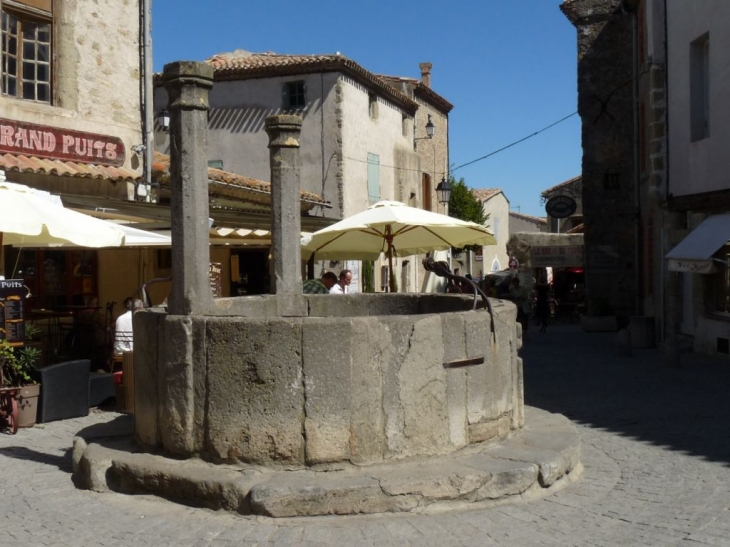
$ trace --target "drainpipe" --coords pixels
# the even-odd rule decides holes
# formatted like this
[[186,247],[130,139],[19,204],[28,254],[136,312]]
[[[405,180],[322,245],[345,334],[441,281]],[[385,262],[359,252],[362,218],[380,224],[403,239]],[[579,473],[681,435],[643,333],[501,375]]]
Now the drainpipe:
[[151,0],[140,0],[140,57],[141,89],[140,87],[142,118],[142,142],[144,146],[143,159],[143,181],[135,188],[135,196],[138,200],[149,202],[150,198],[151,174],[154,149],[152,95],[152,61],[151,38]]

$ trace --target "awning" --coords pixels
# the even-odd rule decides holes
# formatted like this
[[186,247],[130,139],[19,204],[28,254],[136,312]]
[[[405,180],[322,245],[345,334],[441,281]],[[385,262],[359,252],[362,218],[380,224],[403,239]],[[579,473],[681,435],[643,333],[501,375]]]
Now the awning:
[[113,182],[132,182],[142,180],[141,174],[122,167],[115,167],[48,159],[31,156],[8,154],[0,154],[0,168],[8,172],[15,172],[46,175],[53,175],[63,177],[71,177],[109,180]]
[[706,274],[716,272],[715,262],[719,261],[713,258],[714,254],[730,240],[730,213],[721,215],[713,215],[707,218],[688,235],[673,249],[665,256],[668,261],[668,267],[669,271],[688,272]]

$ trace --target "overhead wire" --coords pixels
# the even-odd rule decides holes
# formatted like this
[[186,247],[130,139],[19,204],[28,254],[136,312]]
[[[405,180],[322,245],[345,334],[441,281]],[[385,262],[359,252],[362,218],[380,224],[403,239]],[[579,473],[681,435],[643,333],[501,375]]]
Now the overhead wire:
[[[488,158],[538,135],[547,130],[561,123],[578,114],[578,110],[560,119],[543,128],[483,156],[458,166],[445,172],[439,172],[438,174],[452,173],[456,170]],[[423,169],[415,169],[388,165],[378,164],[381,167],[390,168],[403,171],[423,172]],[[372,163],[370,161],[347,156],[343,156],[343,158],[353,161],[368,164]]]

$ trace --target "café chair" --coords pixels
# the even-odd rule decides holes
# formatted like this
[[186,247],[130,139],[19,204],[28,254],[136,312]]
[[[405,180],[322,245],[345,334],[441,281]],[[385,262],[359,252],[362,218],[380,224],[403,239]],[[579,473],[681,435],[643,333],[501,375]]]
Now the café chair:
[[38,370],[38,375],[41,386],[37,422],[42,423],[89,415],[89,396],[90,362],[87,358],[80,360],[68,361],[50,365]]
[[88,415],[90,407],[99,405],[115,396],[113,374],[106,372],[90,372],[91,361],[85,358],[53,364],[42,368],[37,371],[37,376],[41,384],[37,423],[43,423]]

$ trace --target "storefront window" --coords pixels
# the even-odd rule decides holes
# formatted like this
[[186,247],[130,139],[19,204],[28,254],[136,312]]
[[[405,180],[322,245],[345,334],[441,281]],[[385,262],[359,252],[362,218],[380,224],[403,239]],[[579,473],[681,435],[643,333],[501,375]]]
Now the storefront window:
[[97,252],[89,250],[75,250],[71,251],[11,249],[6,253],[5,266],[6,277],[23,279],[31,294],[27,306],[29,310],[35,309],[60,310],[87,306],[97,293]]
[[714,255],[717,272],[708,276],[707,295],[708,311],[712,313],[726,313],[730,314],[730,267],[728,267],[728,261],[730,261],[730,245],[725,245],[719,252]]

